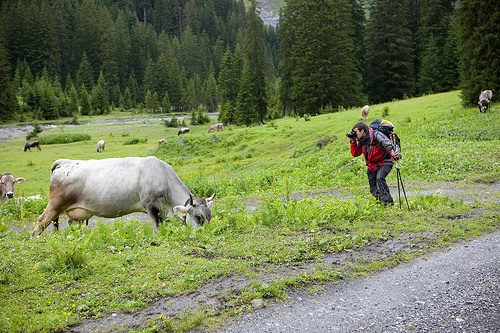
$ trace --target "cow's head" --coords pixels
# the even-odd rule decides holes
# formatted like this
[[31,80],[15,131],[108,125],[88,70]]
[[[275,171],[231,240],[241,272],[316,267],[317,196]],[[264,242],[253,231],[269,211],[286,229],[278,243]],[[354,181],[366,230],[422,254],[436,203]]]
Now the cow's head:
[[4,202],[7,198],[13,198],[14,194],[14,184],[18,182],[18,183],[22,183],[26,180],[23,178],[15,178],[12,174],[8,173],[4,174],[0,174],[0,203]]
[[186,223],[190,223],[194,228],[202,226],[205,222],[209,223],[211,219],[212,215],[211,208],[213,204],[213,200],[216,194],[215,190],[213,194],[210,198],[200,198],[196,199],[191,196],[185,205],[178,205],[173,208],[174,213],[184,218]]
[[484,112],[488,109],[490,102],[490,101],[486,99],[487,100],[482,100],[478,102],[478,104],[480,112]]

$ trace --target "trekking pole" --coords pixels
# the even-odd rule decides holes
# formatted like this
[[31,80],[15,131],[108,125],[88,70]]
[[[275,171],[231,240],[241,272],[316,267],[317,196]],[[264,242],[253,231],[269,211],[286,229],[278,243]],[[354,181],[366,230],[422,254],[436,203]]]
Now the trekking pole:
[[[400,208],[401,209],[402,208],[401,197],[401,188],[403,191],[403,193],[408,209],[410,209],[406,194],[403,183],[400,170],[399,164],[397,160],[395,160],[396,164],[397,177],[398,185],[398,197]],[[396,138],[395,135],[391,134],[390,138],[393,144],[393,151],[395,151],[397,146]]]
[[401,209],[402,207],[400,193],[400,184],[403,191],[404,196],[408,209],[410,209],[405,190],[402,179],[398,162],[396,160],[396,166],[398,182],[398,193],[400,208]]

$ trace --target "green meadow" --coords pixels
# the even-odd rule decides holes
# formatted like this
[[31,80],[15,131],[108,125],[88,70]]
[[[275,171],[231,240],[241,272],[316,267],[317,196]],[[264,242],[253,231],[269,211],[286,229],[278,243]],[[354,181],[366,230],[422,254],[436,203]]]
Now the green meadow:
[[[190,133],[178,137],[176,128],[166,128],[161,121],[142,115],[140,121],[124,122],[134,117],[125,113],[116,113],[104,118],[81,117],[79,126],[54,125],[40,134],[39,140],[87,134],[90,140],[61,144],[42,144],[42,151],[23,152],[24,138],[0,142],[1,160],[0,173],[10,172],[16,177],[24,177],[27,182],[15,186],[16,197],[40,195],[43,199],[19,203],[11,199],[0,206],[0,286],[0,332],[59,332],[88,318],[100,318],[115,313],[140,311],[159,298],[190,294],[216,281],[236,276],[250,281],[239,290],[220,295],[225,304],[217,309],[203,307],[176,315],[160,314],[132,332],[186,332],[195,328],[213,329],[226,319],[251,309],[252,300],[261,298],[268,302],[284,299],[291,288],[320,289],[321,284],[368,274],[426,254],[440,247],[499,228],[500,136],[499,110],[496,104],[483,115],[475,108],[462,108],[459,91],[370,106],[369,122],[377,117],[392,121],[401,140],[403,158],[399,163],[410,208],[399,204],[395,168],[387,178],[396,202],[395,207],[383,208],[370,196],[363,157],[351,158],[346,134],[360,118],[360,108],[305,118],[283,118],[253,127],[226,126],[224,131],[208,133],[208,125],[190,127]],[[93,217],[96,227],[66,228],[56,233],[46,231],[39,237],[31,238],[32,225],[47,203],[50,167],[58,158],[85,159],[153,155],[171,164],[195,196],[210,196],[216,188],[217,194],[211,223],[197,229],[182,225],[179,218],[167,219],[155,235],[150,221],[116,219],[112,224]],[[419,245],[410,244],[387,258],[361,258],[351,267],[323,264],[323,258],[351,251],[362,255],[367,247],[382,244],[389,239],[406,239]],[[286,267],[302,268],[313,264],[317,269],[299,275],[287,274]],[[102,139],[106,142],[104,153],[96,153],[96,142]],[[283,271],[271,279],[263,277],[268,270]],[[122,122],[102,124],[96,122],[119,117]],[[320,150],[318,141],[327,138],[331,141]],[[158,139],[167,139],[159,146]]]

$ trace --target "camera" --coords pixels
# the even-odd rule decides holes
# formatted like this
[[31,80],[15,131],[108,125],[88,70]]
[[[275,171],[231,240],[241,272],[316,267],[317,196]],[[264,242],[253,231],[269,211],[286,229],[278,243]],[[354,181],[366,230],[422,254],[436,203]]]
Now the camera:
[[356,138],[356,133],[353,131],[351,131],[347,133],[346,136],[351,139]]

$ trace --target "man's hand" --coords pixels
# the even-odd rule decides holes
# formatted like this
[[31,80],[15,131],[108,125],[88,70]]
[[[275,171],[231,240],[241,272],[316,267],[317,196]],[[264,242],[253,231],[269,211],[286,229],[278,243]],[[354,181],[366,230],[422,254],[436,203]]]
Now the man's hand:
[[400,158],[399,150],[398,152],[397,150],[392,152],[392,156],[395,160],[399,160]]

